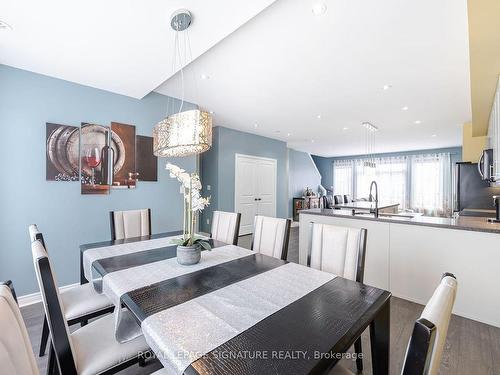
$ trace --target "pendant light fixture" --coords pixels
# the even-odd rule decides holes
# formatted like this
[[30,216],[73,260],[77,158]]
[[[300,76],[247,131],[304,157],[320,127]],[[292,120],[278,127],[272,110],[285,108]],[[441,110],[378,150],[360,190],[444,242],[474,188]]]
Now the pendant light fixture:
[[375,134],[378,130],[378,127],[368,122],[363,122],[362,124],[365,129],[365,153],[366,157],[364,163],[363,161],[363,166],[367,168],[374,169],[376,168],[376,164],[374,155],[375,141]]
[[[178,112],[173,110],[174,114],[169,115],[170,101],[174,101],[174,99],[169,99],[167,110],[167,117],[158,123],[153,130],[153,154],[160,157],[176,157],[193,155],[201,153],[208,150],[212,144],[212,118],[209,112],[198,109],[183,111],[184,101],[184,72],[183,67],[192,61],[191,49],[189,38],[188,29],[192,21],[191,13],[187,10],[181,9],[172,14],[170,27],[175,31],[175,37],[173,63],[173,72],[177,70],[177,60],[180,66],[181,89],[182,93],[181,102]],[[197,78],[193,73],[194,79]]]

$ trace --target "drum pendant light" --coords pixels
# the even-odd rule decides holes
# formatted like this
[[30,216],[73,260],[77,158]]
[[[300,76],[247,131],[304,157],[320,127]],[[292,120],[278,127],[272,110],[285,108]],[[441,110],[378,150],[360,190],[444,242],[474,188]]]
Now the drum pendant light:
[[[185,61],[180,61],[180,69],[182,96],[180,108],[176,113],[169,115],[155,126],[153,130],[153,154],[160,157],[173,157],[186,156],[198,154],[208,150],[212,144],[212,119],[210,113],[199,109],[183,111],[184,99],[184,76],[183,67],[192,61],[191,50],[189,40],[188,29],[191,24],[192,19],[191,14],[188,10],[182,9],[175,12],[171,18],[171,26],[175,33],[174,56],[173,63],[174,72],[177,56],[181,60],[183,56]],[[181,51],[179,40],[179,36],[184,37],[183,43],[184,51]],[[190,60],[186,62],[189,53]]]

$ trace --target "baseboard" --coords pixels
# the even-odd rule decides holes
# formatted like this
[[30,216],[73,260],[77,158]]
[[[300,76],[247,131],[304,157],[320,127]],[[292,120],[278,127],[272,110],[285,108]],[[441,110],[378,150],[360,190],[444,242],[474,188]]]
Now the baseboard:
[[[38,303],[42,301],[40,292],[36,292],[36,293],[29,294],[21,296],[18,297],[18,302],[20,307],[23,307]],[[76,284],[72,284],[60,287],[59,290],[61,292],[75,287],[81,285],[78,283],[74,283]]]

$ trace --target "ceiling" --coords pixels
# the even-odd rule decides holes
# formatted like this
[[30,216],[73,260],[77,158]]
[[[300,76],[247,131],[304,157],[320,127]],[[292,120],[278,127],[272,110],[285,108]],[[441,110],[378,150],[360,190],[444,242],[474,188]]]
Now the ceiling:
[[[278,0],[187,67],[188,73],[209,75],[209,79],[186,82],[185,98],[213,111],[215,124],[283,140],[292,148],[324,156],[338,156],[365,153],[365,129],[360,123],[367,121],[377,126],[375,152],[389,152],[457,146],[461,144],[462,124],[471,120],[467,12],[467,0],[408,0],[362,1],[322,0],[327,7],[326,13],[317,16],[311,11],[316,0]],[[156,89],[159,93],[180,97],[179,75],[175,75]],[[390,85],[390,89],[384,90],[384,85]]]
[[237,1],[231,0],[162,0],[135,1],[131,0],[43,0],[1,0],[0,5],[0,19],[12,26],[12,31],[0,33],[0,63],[141,99],[173,74],[172,67],[174,32],[170,27],[170,16],[178,8],[187,8],[193,13],[193,23],[190,32],[192,55],[197,58],[274,1],[270,0]]
[[[151,0],[144,2],[129,0],[86,1],[48,0],[1,0],[0,19],[13,27],[12,31],[0,32],[0,63],[141,99],[152,90],[181,98],[179,77],[172,69],[174,33],[169,26],[169,17],[175,9],[186,8],[192,11],[194,20],[189,30],[194,61],[186,67],[186,78],[208,75],[209,79],[186,79],[185,99],[215,112],[214,124],[284,140],[292,148],[324,156],[337,156],[365,153],[363,120],[377,126],[375,153],[461,145],[461,124],[471,120],[467,10],[466,0],[388,0],[382,1],[346,0],[210,0]],[[322,16],[313,14],[312,9],[319,1],[328,8]]]

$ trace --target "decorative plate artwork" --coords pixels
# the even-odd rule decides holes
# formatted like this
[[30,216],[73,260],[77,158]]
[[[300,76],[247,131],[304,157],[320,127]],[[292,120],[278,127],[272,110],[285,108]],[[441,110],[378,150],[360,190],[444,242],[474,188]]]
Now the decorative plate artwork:
[[78,181],[79,177],[79,129],[78,127],[47,123],[46,126],[46,179],[50,181]]

